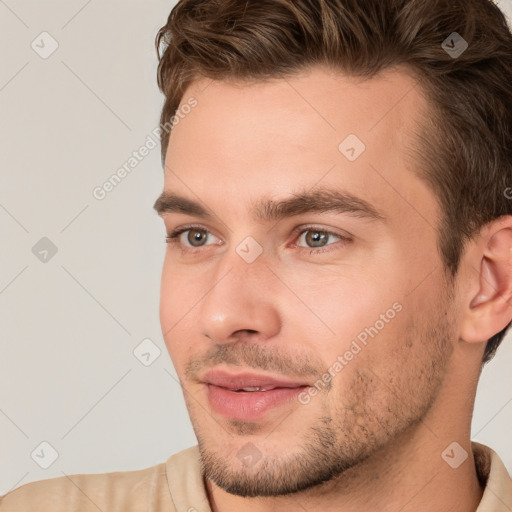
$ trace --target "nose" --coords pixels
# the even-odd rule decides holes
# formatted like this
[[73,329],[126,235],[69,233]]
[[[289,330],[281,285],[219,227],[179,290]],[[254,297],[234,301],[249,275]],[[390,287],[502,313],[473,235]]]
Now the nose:
[[261,257],[249,264],[233,251],[218,267],[210,290],[201,302],[199,310],[199,324],[203,335],[219,343],[229,343],[242,338],[256,338],[260,340],[269,339],[278,334],[281,327],[281,319],[278,307],[278,295],[271,290],[276,287],[276,278],[267,266],[265,260]]

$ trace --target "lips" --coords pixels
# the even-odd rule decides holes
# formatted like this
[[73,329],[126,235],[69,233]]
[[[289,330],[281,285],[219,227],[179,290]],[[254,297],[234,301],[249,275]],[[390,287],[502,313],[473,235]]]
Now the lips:
[[260,391],[266,391],[278,388],[296,388],[310,385],[308,383],[302,382],[295,382],[282,379],[277,379],[266,375],[247,373],[233,374],[220,370],[210,370],[203,376],[202,381],[209,384],[227,389],[231,391],[240,391],[244,390],[253,392]]
[[272,411],[281,407],[300,407],[298,397],[309,384],[302,382],[297,382],[265,375],[249,373],[232,374],[221,370],[210,370],[201,379],[205,386],[207,399],[212,411],[221,417],[232,420],[245,421],[261,421]]

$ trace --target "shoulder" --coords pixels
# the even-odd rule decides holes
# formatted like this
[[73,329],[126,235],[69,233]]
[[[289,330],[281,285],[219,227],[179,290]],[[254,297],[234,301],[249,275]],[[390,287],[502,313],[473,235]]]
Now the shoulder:
[[497,453],[489,447],[478,442],[472,441],[472,449],[474,456],[477,475],[481,485],[484,489],[482,499],[476,512],[489,512],[508,511],[512,510],[512,480],[503,461]]
[[148,503],[152,500],[160,501],[165,498],[165,491],[168,491],[166,472],[166,462],[148,468],[139,470],[98,474],[79,474],[69,475],[33,482],[23,485],[8,493],[0,498],[0,512],[89,512],[101,510],[105,512],[123,511],[123,512],[148,510]]

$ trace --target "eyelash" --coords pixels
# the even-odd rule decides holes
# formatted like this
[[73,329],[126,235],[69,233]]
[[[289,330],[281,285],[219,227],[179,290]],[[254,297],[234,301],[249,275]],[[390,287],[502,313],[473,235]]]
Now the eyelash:
[[[193,229],[209,233],[210,231],[200,226],[190,225],[175,229],[165,238],[165,242],[171,246],[175,246],[179,244],[179,236],[183,233]],[[335,232],[314,226],[303,226],[293,230],[293,234],[297,233],[299,236],[308,231],[318,232],[340,238],[344,242],[349,242],[352,240]],[[316,249],[312,248],[308,249],[300,246],[300,248],[309,252],[309,254],[316,254],[328,252],[332,250],[331,246],[336,244],[330,244],[322,248]],[[182,253],[189,253],[191,254],[196,253],[202,250],[203,247],[193,248],[181,248]]]

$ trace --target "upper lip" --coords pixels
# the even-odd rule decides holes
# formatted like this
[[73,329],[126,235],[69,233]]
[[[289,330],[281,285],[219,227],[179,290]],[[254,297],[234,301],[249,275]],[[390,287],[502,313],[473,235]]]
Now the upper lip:
[[202,381],[206,383],[232,390],[239,390],[248,387],[273,388],[279,387],[284,388],[294,388],[309,385],[303,382],[294,382],[276,378],[260,374],[255,374],[246,372],[237,374],[231,374],[225,371],[219,370],[210,370],[203,376]]

